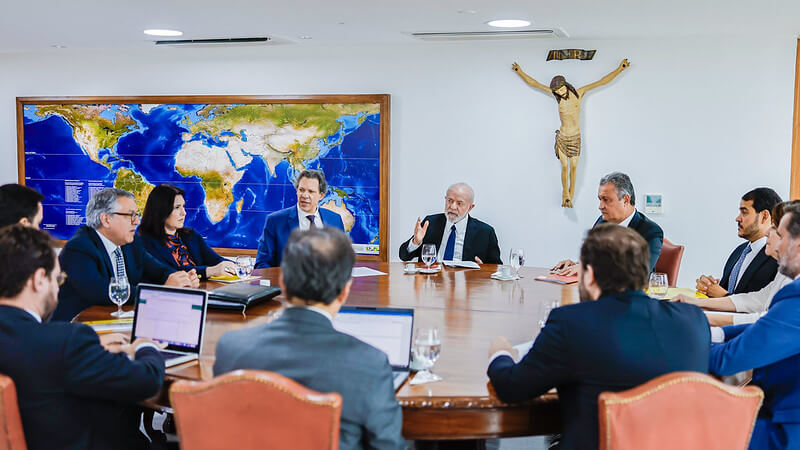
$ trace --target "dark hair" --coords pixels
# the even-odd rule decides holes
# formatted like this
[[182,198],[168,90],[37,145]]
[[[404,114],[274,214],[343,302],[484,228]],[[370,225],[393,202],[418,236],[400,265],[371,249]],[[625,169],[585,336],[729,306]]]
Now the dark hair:
[[569,92],[572,92],[576,98],[580,98],[575,88],[569,83],[566,80],[562,75],[558,75],[553,77],[550,83],[550,87],[551,91],[559,104],[562,99],[562,97],[556,94],[556,90],[564,86],[566,86]]
[[[157,240],[162,243],[166,242],[165,222],[174,209],[174,203],[175,197],[179,195],[185,197],[185,191],[175,186],[167,184],[163,184],[155,187],[150,193],[146,202],[139,230],[140,234],[149,236]],[[185,236],[181,236],[189,230],[182,229],[177,231],[180,238]]]
[[299,183],[302,178],[315,179],[318,181],[320,194],[324,197],[328,189],[328,185],[323,172],[316,170],[306,169],[301,172],[298,177],[295,187],[299,186]]
[[13,298],[21,293],[26,283],[39,268],[44,268],[46,275],[50,275],[54,269],[56,256],[52,246],[52,242],[49,234],[41,230],[19,224],[14,224],[0,229],[0,298]]
[[744,201],[753,201],[753,207],[757,213],[764,211],[770,212],[776,205],[782,201],[781,197],[771,188],[764,187],[760,187],[750,191],[743,195],[741,199]]
[[601,178],[599,185],[601,186],[610,183],[614,185],[619,200],[621,200],[625,194],[628,194],[630,198],[630,204],[635,206],[635,191],[629,176],[627,174],[619,172],[613,172]]
[[800,204],[794,203],[796,204],[788,205],[784,208],[784,214],[791,214],[787,223],[787,229],[792,239],[800,238]]
[[580,259],[583,267],[592,266],[594,273],[594,278],[601,290],[603,295],[631,290],[642,290],[648,282],[650,257],[649,248],[642,236],[630,228],[608,223],[603,223],[589,230],[581,249]]
[[38,192],[28,187],[17,184],[5,184],[0,187],[0,227],[17,223],[23,218],[27,218],[31,223],[38,212],[39,205],[45,197]]
[[351,240],[344,232],[332,227],[314,228],[305,231],[298,229],[292,232],[283,252],[281,270],[286,290],[285,297],[302,299],[310,303],[319,303],[330,304],[341,292],[347,282],[351,279],[355,258]]
[[771,215],[772,222],[773,226],[777,228],[782,218],[785,213],[787,208],[796,206],[800,205],[800,200],[792,200],[779,203],[772,208]]

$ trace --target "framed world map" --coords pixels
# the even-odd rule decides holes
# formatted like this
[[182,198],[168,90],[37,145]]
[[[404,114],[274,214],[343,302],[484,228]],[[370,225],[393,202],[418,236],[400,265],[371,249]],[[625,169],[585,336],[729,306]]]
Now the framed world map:
[[295,181],[302,169],[322,170],[330,186],[320,205],[340,214],[360,260],[388,260],[389,94],[375,95],[322,95],[287,97],[259,96],[33,97],[17,98],[18,154],[19,181],[45,195],[43,228],[60,240],[68,240],[85,220],[85,207],[92,194],[106,187],[119,187],[134,194],[141,213],[151,188],[161,184],[172,184],[186,190],[187,223],[223,254],[255,254],[267,214],[296,204]]

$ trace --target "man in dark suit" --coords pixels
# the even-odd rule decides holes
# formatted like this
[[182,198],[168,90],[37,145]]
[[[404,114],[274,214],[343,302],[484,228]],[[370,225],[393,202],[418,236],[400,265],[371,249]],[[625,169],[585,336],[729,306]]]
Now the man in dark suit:
[[448,188],[445,199],[445,213],[426,216],[424,220],[417,219],[413,236],[399,247],[400,260],[407,261],[421,257],[421,247],[425,244],[434,244],[437,249],[437,261],[449,260],[474,261],[480,264],[502,264],[497,238],[493,227],[470,216],[469,212],[474,208],[474,192],[470,186],[464,183],[456,183]]
[[61,266],[68,275],[66,283],[60,291],[59,303],[52,320],[70,321],[76,315],[90,306],[111,304],[108,294],[109,280],[114,277],[127,277],[132,291],[140,282],[144,282],[181,287],[196,287],[200,284],[195,272],[176,271],[153,258],[145,249],[135,231],[140,219],[133,195],[121,189],[107,188],[97,193],[90,199],[86,209],[86,225],[79,228],[75,235],[67,242],[59,256]]
[[753,324],[727,326],[723,328],[725,344],[711,346],[709,367],[712,373],[725,376],[753,369],[752,382],[764,391],[765,397],[757,419],[750,443],[750,449],[800,449],[800,355],[800,265],[800,206],[787,206],[777,231],[779,237],[778,252],[780,273],[795,280],[782,288],[773,298],[768,312]]
[[260,239],[256,259],[255,268],[280,267],[283,250],[292,231],[297,228],[305,231],[313,227],[318,228],[325,226],[337,228],[344,231],[344,226],[341,216],[337,213],[328,209],[318,207],[319,203],[326,195],[328,187],[324,174],[320,171],[314,170],[304,170],[299,174],[296,186],[298,203],[288,208],[274,212],[267,217],[262,235]]
[[0,186],[0,227],[18,223],[38,228],[43,218],[43,209],[41,201],[45,198],[40,193],[28,187],[14,183]]
[[47,232],[15,224],[0,231],[0,310],[0,372],[12,378],[15,385],[27,448],[31,450],[88,449],[101,450],[147,448],[148,440],[138,432],[140,412],[136,404],[156,394],[161,387],[164,375],[164,363],[155,344],[148,340],[140,339],[131,344],[126,344],[120,335],[103,335],[102,341],[89,326],[63,322],[46,322],[57,303],[59,284],[64,278]]
[[777,261],[766,254],[766,235],[772,225],[771,212],[775,205],[782,201],[780,197],[773,189],[761,187],[752,190],[745,194],[740,201],[739,214],[736,218],[739,237],[743,238],[747,241],[735,248],[725,263],[722,278],[717,279],[711,276],[703,275],[698,279],[696,289],[712,298],[725,297],[732,294],[746,293],[760,290],[768,284],[775,278],[777,271]]
[[562,450],[598,448],[598,395],[604,391],[619,391],[631,388],[663,374],[675,371],[692,371],[707,372],[710,334],[707,321],[702,311],[693,305],[660,301],[647,296],[641,291],[648,282],[650,253],[647,244],[639,234],[629,228],[611,224],[601,224],[589,231],[581,250],[579,277],[580,303],[553,309],[530,350],[518,364],[513,361],[515,351],[504,338],[496,338],[490,349],[490,362],[487,373],[499,398],[506,402],[522,402],[543,394],[554,387],[558,390],[563,428]]
[[[633,229],[643,237],[648,244],[649,254],[649,271],[653,271],[660,256],[663,240],[663,232],[660,226],[635,209],[635,192],[631,181],[627,174],[619,172],[614,172],[601,178],[598,191],[599,207],[601,215],[596,221],[593,227],[603,223],[609,223],[616,224]],[[560,275],[571,276],[578,274],[578,267],[577,263],[568,259],[558,263],[552,270]]]
[[402,414],[393,389],[392,371],[386,355],[379,350],[351,336],[339,332],[333,328],[332,320],[346,300],[351,286],[351,273],[355,258],[350,239],[342,232],[331,227],[295,231],[291,235],[284,252],[279,283],[290,305],[273,323],[227,333],[220,338],[217,348],[213,374],[218,375],[237,369],[254,369],[274,371],[316,391],[340,393],[343,399],[340,425],[339,448],[343,450],[366,448],[395,449],[406,448],[401,435]]

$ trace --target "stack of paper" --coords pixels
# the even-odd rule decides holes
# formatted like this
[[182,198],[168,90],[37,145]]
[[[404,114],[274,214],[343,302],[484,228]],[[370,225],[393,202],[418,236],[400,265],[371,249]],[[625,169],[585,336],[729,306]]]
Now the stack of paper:
[[97,334],[116,332],[128,332],[132,331],[133,323],[134,318],[124,318],[120,319],[103,320],[84,322],[84,324],[91,326]]

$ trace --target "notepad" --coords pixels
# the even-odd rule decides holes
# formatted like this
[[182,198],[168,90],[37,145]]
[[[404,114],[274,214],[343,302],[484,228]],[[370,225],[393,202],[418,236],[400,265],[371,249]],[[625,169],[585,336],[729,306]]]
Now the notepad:
[[251,275],[243,279],[236,275],[226,275],[224,276],[218,276],[210,277],[209,280],[225,283],[234,283],[244,281],[249,281],[261,278],[260,277]]
[[470,268],[473,269],[480,269],[480,265],[473,261],[451,260],[446,260],[442,263],[448,267]]
[[578,282],[578,275],[568,276],[554,274],[550,274],[546,275],[535,277],[535,280],[555,283],[560,284],[570,284]]
[[[695,290],[696,289],[685,288],[669,287],[664,299],[672,299],[678,295],[682,294],[689,297],[702,298],[708,298],[708,296]],[[649,296],[649,290],[647,289],[645,291]]]

